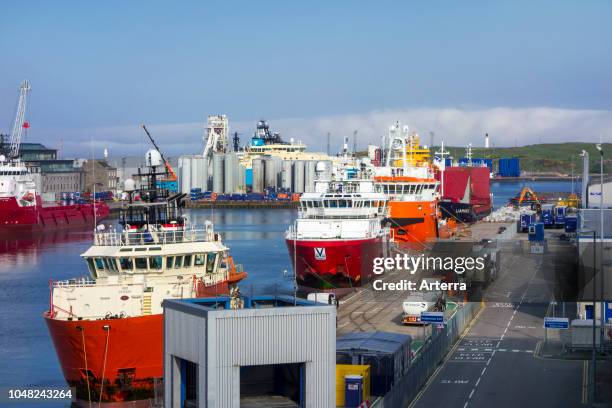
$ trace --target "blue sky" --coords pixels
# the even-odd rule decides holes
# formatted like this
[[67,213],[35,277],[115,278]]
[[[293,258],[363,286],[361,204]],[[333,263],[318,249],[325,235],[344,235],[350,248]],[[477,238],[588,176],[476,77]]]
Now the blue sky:
[[[358,126],[363,142],[377,140],[387,127],[380,114],[389,112],[423,133],[443,132],[452,145],[471,141],[492,126],[523,119],[530,125],[522,128],[520,142],[562,140],[612,138],[606,129],[612,125],[612,23],[612,2],[602,1],[481,1],[393,2],[323,1],[319,2],[243,1],[204,2],[108,1],[100,2],[32,1],[4,3],[0,17],[0,129],[6,132],[10,128],[19,81],[28,77],[33,88],[29,114],[32,125],[28,138],[57,146],[61,138],[66,154],[82,155],[93,136],[98,146],[111,146],[111,153],[121,149],[121,142],[139,140],[137,124],[149,123],[172,153],[189,153],[200,148],[206,114],[228,113],[232,129],[250,133],[257,118],[266,117],[288,137],[302,138],[315,146],[328,129],[339,139],[346,130]],[[516,126],[498,129],[497,145],[514,145]],[[439,121],[451,111],[460,122]],[[535,115],[528,109],[551,109],[544,115]],[[592,134],[578,136],[571,131],[572,126]],[[417,114],[425,111],[435,119],[427,120]],[[499,119],[500,110],[512,114]],[[553,119],[542,126],[542,117]]]

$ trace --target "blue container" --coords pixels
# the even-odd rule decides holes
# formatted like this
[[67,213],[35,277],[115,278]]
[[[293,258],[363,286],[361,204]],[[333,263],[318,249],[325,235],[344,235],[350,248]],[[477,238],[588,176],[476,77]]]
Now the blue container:
[[546,204],[542,206],[541,213],[541,221],[544,223],[545,227],[550,227],[554,226],[554,206],[551,204]]
[[346,375],[345,378],[345,408],[359,408],[362,403],[363,381],[363,377],[360,375]]
[[575,233],[577,230],[577,224],[578,224],[576,216],[566,216],[565,219],[565,225],[564,225],[566,234],[567,233]]
[[520,177],[520,162],[518,158],[500,158],[499,161],[498,174],[502,177]]
[[544,241],[544,223],[540,222],[530,224],[528,230],[528,240],[533,242],[536,241],[540,242]]
[[445,166],[449,167],[452,166],[453,163],[451,158],[445,158]]
[[567,213],[567,206],[557,206],[556,208],[555,206],[554,218],[555,224],[558,226],[562,226],[565,224],[565,220]]
[[523,232],[527,232],[529,225],[534,224],[536,220],[535,215],[535,213],[522,213],[520,216],[520,227]]
[[246,169],[245,172],[245,182],[247,186],[252,186],[253,182],[253,172],[252,168],[250,169]]

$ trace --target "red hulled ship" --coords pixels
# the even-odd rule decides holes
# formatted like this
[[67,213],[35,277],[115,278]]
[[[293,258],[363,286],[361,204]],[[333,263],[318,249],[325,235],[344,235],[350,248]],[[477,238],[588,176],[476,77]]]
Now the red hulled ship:
[[[156,176],[165,173],[156,173],[155,168],[162,165],[158,151],[148,151],[146,160],[151,169],[147,176],[146,187],[139,191],[144,202],[130,204],[122,209],[118,229],[104,230],[100,228],[96,231],[93,245],[82,255],[89,270],[89,277],[51,283],[50,306],[44,317],[66,381],[77,390],[77,398],[84,407],[92,403],[107,403],[111,406],[148,407],[163,383],[163,312],[161,304],[164,299],[203,297],[232,294],[237,282],[246,277],[240,266],[235,266],[225,246],[209,221],[201,229],[188,225],[182,212],[184,194],[168,197],[157,191]],[[126,191],[133,190],[134,180],[126,180]]]
[[351,179],[353,180],[333,181],[319,180],[315,182],[315,192],[305,193],[301,196],[299,216],[295,224],[286,232],[286,244],[293,263],[298,284],[306,291],[313,289],[337,290],[359,286],[371,279],[374,258],[384,256],[389,233],[388,229],[383,225],[387,214],[387,200],[383,194],[375,192],[372,180]]

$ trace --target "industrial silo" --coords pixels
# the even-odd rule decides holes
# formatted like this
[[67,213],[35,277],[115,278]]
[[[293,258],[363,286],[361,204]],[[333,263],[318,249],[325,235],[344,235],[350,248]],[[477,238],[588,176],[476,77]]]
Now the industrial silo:
[[225,155],[224,172],[224,190],[226,194],[231,194],[236,192],[238,181],[238,161],[237,157],[235,153],[230,153]]
[[293,165],[294,170],[293,175],[293,184],[294,186],[293,191],[296,193],[303,193],[305,190],[305,162],[301,160],[296,160]]
[[179,159],[179,177],[180,189],[181,193],[190,194],[191,184],[191,163],[190,156],[180,156]]
[[190,189],[196,188],[200,188],[202,175],[198,172],[198,157],[193,155],[190,159],[191,176],[190,185]]
[[238,180],[237,191],[241,193],[245,193],[246,191],[246,171],[245,167],[241,164],[238,164]]
[[277,188],[277,179],[278,175],[277,168],[277,164],[274,158],[266,158],[264,161],[265,174],[265,178],[264,187],[267,188]]
[[213,176],[212,174],[213,182],[213,192],[220,193],[224,193],[224,155],[220,153],[213,153]]
[[315,192],[316,168],[316,160],[310,160],[305,163],[305,192]]
[[292,190],[292,162],[289,160],[283,160],[281,166],[282,167],[281,174],[281,187],[288,190]]
[[209,191],[208,180],[208,159],[201,156],[197,156],[198,160],[198,164],[197,169],[200,176],[200,183],[194,187],[202,188],[202,191]]
[[254,158],[252,161],[252,191],[260,193],[264,191],[264,166],[262,158]]

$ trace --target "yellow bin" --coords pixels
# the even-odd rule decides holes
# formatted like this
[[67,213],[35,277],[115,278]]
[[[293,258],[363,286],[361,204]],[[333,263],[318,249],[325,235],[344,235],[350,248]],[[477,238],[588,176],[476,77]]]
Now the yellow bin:
[[336,364],[336,407],[343,407],[345,404],[345,375],[361,375],[363,378],[363,402],[370,398],[370,365],[358,365]]

